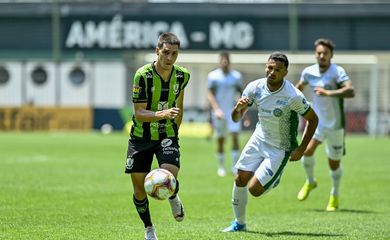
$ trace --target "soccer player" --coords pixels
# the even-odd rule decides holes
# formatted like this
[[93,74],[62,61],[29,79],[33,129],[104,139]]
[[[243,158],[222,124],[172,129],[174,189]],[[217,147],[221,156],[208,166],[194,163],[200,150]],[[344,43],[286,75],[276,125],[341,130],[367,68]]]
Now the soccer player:
[[230,57],[228,52],[222,52],[219,56],[219,67],[208,74],[208,98],[211,108],[211,118],[212,124],[217,141],[217,152],[216,154],[218,165],[217,175],[222,176],[226,176],[224,149],[225,139],[228,132],[232,135],[232,145],[231,156],[232,160],[231,167],[231,171],[234,175],[237,171],[234,167],[239,155],[239,133],[241,129],[241,122],[233,122],[230,116],[235,103],[242,92],[243,85],[241,73],[235,70],[230,68]]
[[326,150],[332,183],[329,200],[326,211],[335,211],[339,206],[339,188],[342,171],[340,160],[344,153],[344,129],[345,125],[343,107],[343,98],[352,98],[355,94],[351,81],[343,68],[335,64],[331,63],[335,46],[331,40],[321,38],[315,41],[315,56],[317,60],[317,64],[306,67],[302,72],[300,80],[295,86],[302,91],[307,86],[309,86],[313,103],[313,107],[319,118],[319,123],[317,129],[306,150],[302,159],[302,163],[306,173],[306,181],[297,196],[298,200],[303,201],[309,196],[310,191],[317,187],[317,183],[314,177],[314,164],[315,166],[314,154],[317,146],[326,140]]
[[[238,172],[233,185],[232,196],[232,203],[235,219],[230,226],[224,229],[223,232],[246,231],[246,207],[248,199],[248,190],[252,196],[258,197],[262,195],[279,184],[283,170],[289,160],[296,161],[301,158],[316,128],[318,120],[316,115],[302,93],[291,83],[284,79],[288,71],[289,60],[285,54],[279,52],[275,52],[270,55],[265,68],[266,77],[250,82],[244,90],[242,96],[235,105],[231,115],[233,120],[236,122],[243,116],[252,104],[256,105],[258,112],[258,122],[254,131],[243,150],[236,165]],[[296,138],[297,136],[299,119],[298,114],[304,117],[308,123],[299,146]]]
[[[134,106],[133,123],[128,143],[127,158],[125,172],[131,174],[131,178],[134,192],[133,197],[133,201],[137,211],[145,227],[145,239],[157,239],[154,226],[151,219],[148,200],[144,187],[144,180],[147,173],[151,171],[151,167],[154,154],[156,157],[160,168],[168,170],[177,178],[180,166],[180,156],[178,136],[178,132],[182,121],[183,113],[183,109],[184,89],[189,81],[190,75],[187,69],[174,65],[179,53],[180,41],[177,36],[171,33],[164,33],[159,36],[157,46],[155,50],[157,59],[152,63],[147,64],[137,70],[133,80],[133,92],[132,94]],[[178,195],[179,187],[178,181],[177,186],[174,194],[168,199],[171,207],[172,213],[176,221],[182,221],[184,217],[184,211],[183,206]]]

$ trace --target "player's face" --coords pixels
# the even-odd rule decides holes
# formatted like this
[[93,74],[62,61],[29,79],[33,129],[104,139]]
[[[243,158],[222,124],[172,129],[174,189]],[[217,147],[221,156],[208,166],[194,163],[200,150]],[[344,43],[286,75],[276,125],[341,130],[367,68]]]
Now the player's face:
[[282,82],[284,78],[287,74],[288,72],[284,63],[280,61],[276,61],[271,59],[267,62],[265,72],[266,70],[267,83],[271,85],[278,85]]
[[157,59],[157,63],[159,67],[160,67],[164,70],[171,70],[173,66],[177,59],[179,51],[179,49],[178,45],[174,45],[166,43],[164,43],[162,47],[163,48],[156,48]]
[[220,66],[225,73],[229,72],[229,68],[230,64],[229,59],[225,57],[221,57],[220,60]]
[[327,68],[330,64],[331,59],[333,56],[333,55],[330,49],[327,47],[323,45],[318,45],[315,50],[315,56],[317,60],[317,62],[321,68]]

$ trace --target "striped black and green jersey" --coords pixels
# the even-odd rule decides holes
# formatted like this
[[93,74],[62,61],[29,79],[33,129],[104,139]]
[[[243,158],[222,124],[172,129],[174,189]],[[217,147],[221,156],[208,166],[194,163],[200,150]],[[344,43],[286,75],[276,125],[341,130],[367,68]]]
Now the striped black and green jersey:
[[[134,76],[133,83],[133,90],[132,95],[133,103],[147,103],[146,110],[154,111],[158,111],[171,108],[176,106],[176,100],[187,85],[190,78],[190,74],[186,68],[175,65],[173,67],[169,81],[164,82],[155,69],[153,63],[145,65],[137,70]],[[133,124],[131,130],[130,136],[135,139],[152,140],[161,140],[168,137],[178,137],[178,127],[174,120],[164,119],[154,122],[138,122],[133,114]]]

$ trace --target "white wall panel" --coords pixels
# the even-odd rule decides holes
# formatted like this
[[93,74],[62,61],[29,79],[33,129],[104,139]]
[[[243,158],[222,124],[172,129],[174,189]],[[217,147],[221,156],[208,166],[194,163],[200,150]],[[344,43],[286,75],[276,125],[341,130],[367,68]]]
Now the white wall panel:
[[[57,81],[56,77],[55,64],[50,62],[33,62],[31,61],[26,63],[26,96],[25,100],[29,103],[33,104],[36,106],[54,106],[56,103],[56,81]],[[46,82],[42,84],[38,84],[34,83],[32,75],[34,70],[40,67],[42,67],[46,72],[47,77]]]
[[[65,62],[60,64],[60,81],[59,102],[60,106],[89,106],[91,103],[90,88],[91,90],[91,67],[89,63],[80,63],[76,64],[73,62]],[[84,82],[78,84],[71,81],[71,74],[75,69],[80,70],[84,72],[85,76]]]
[[4,68],[8,73],[8,81],[0,85],[0,106],[10,106],[14,107],[17,106],[21,106],[23,101],[22,94],[22,69],[23,67],[21,62],[5,62],[0,64],[0,66]]
[[126,105],[126,93],[130,89],[125,89],[126,85],[126,70],[125,66],[123,62],[95,62],[93,68],[94,85],[93,88],[93,106],[100,108],[120,108]]

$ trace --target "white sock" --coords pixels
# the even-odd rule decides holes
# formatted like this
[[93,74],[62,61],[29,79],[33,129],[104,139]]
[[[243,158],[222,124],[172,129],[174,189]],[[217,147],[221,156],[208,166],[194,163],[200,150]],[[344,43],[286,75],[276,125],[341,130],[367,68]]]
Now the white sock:
[[239,151],[237,150],[233,150],[231,151],[232,163],[232,168],[234,167],[238,159],[239,155]]
[[305,156],[303,156],[301,160],[305,171],[306,173],[307,181],[309,184],[313,184],[315,180],[314,179],[314,171],[315,161],[314,156],[309,156],[311,157]]
[[220,168],[224,168],[225,166],[225,158],[223,153],[217,153],[217,160]]
[[340,181],[342,175],[342,171],[341,164],[338,169],[334,170],[335,171],[330,170],[330,174],[332,181],[332,186],[330,194],[334,196],[338,196],[339,195],[339,191]]
[[235,183],[234,182],[232,193],[232,203],[235,219],[239,224],[245,224],[246,220],[245,219],[246,206],[248,201],[248,192],[247,187],[237,187]]

